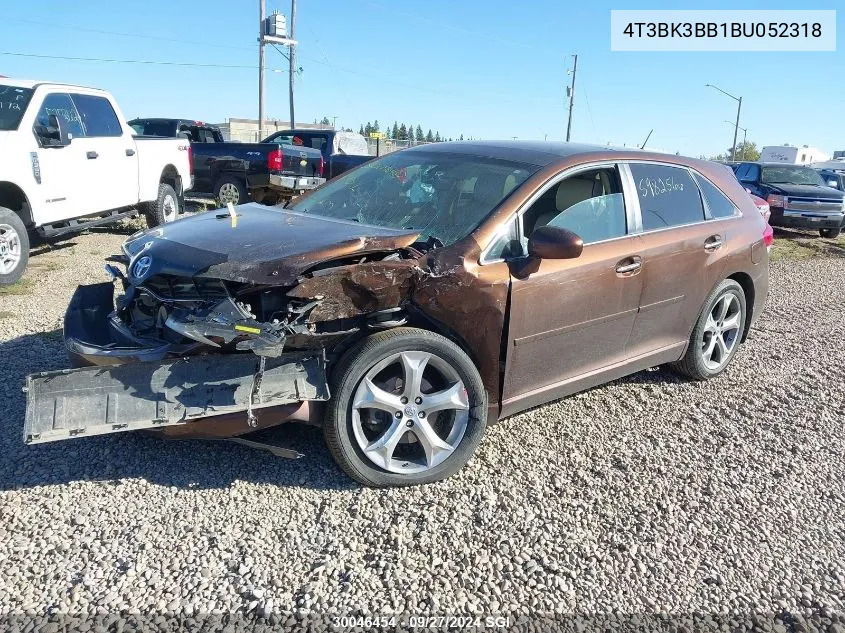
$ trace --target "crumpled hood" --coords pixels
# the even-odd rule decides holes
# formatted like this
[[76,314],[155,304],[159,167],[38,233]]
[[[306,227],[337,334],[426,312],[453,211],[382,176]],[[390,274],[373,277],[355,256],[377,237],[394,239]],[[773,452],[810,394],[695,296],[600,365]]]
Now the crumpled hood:
[[[237,218],[234,222],[225,208],[199,214],[134,235],[124,245],[124,251],[130,259],[128,270],[133,284],[161,273],[189,277],[197,276],[264,285],[293,285],[299,275],[315,265],[328,260],[360,253],[390,251],[409,246],[417,240],[419,233],[365,225],[353,222],[291,212],[277,208],[252,203],[236,207]],[[143,273],[140,280],[135,276],[139,272]]]

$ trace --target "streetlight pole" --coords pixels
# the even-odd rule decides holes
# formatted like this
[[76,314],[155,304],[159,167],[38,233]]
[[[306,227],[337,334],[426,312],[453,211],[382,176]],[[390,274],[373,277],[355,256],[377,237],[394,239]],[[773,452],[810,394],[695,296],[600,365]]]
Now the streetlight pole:
[[568,121],[567,126],[566,141],[569,142],[570,140],[575,91],[575,83],[577,68],[578,55],[574,54],[574,61],[573,70],[571,71],[572,77],[571,85],[569,86],[567,91],[570,100],[569,105]]
[[731,94],[712,84],[706,84],[706,87],[710,87],[715,89],[738,102],[737,116],[736,118],[732,152],[731,159],[732,161],[736,161],[736,148],[740,116],[742,101],[742,97],[738,97]]
[[[739,129],[743,131],[744,135],[743,137],[742,152],[742,160],[746,160],[747,140],[747,128],[739,127]],[[725,120],[724,122],[730,125],[734,125],[732,121]]]

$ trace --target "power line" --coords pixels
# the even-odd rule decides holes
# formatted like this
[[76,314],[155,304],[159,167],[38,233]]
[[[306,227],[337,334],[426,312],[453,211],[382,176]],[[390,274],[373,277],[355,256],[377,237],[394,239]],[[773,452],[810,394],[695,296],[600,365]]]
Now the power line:
[[[112,63],[138,64],[145,65],[157,65],[187,67],[217,68],[236,69],[245,69],[254,70],[258,67],[254,65],[244,65],[201,63],[168,61],[131,59],[101,58],[50,55],[5,51],[0,51],[0,55],[31,58],[60,60],[69,61],[78,61]],[[288,71],[275,69],[272,72],[286,72]]]
[[[76,31],[124,37],[131,37],[135,38],[159,41],[202,46],[208,46],[209,42],[191,41],[182,39],[157,36],[143,34],[122,32],[105,30],[76,26],[62,25],[34,20],[4,18],[4,21],[29,24],[41,27],[60,29],[64,31]],[[243,50],[254,51],[255,47],[236,46],[214,43],[213,48],[218,49],[222,48],[236,50]]]

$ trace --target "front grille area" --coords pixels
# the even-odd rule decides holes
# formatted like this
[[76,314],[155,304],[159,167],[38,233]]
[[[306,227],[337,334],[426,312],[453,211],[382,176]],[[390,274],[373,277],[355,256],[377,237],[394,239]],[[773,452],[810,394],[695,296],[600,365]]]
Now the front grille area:
[[822,214],[841,213],[843,208],[843,204],[841,200],[830,199],[828,200],[821,200],[816,198],[800,197],[787,197],[786,202],[786,209],[806,213],[817,213]]
[[215,279],[180,277],[168,275],[157,275],[142,283],[140,288],[149,290],[152,294],[161,300],[168,301],[195,301],[218,300],[228,296],[226,288],[222,281]]

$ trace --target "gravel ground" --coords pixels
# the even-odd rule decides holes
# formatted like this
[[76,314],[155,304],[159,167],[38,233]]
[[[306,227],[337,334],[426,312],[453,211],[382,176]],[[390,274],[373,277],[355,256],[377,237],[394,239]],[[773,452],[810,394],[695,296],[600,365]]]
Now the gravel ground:
[[[708,383],[687,383],[662,370],[648,371],[508,419],[490,429],[477,455],[461,473],[444,483],[412,489],[374,490],[357,488],[334,466],[317,429],[291,426],[278,430],[279,441],[307,454],[305,460],[289,461],[227,442],[169,441],[129,434],[26,447],[20,442],[25,403],[20,388],[26,373],[67,366],[57,328],[75,285],[103,280],[102,257],[117,251],[129,229],[78,236],[61,248],[35,254],[23,285],[0,294],[0,389],[3,417],[0,444],[0,615],[147,613],[192,615],[242,613],[272,615],[272,623],[307,615],[498,613],[510,618],[582,614],[593,618],[658,613],[674,616],[733,613],[738,627],[800,631],[803,616],[825,631],[839,631],[845,606],[845,382],[841,352],[845,327],[845,242],[824,241],[823,253],[774,261],[769,306],[726,374]],[[800,244],[795,233],[777,237]]]

